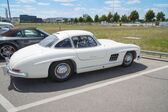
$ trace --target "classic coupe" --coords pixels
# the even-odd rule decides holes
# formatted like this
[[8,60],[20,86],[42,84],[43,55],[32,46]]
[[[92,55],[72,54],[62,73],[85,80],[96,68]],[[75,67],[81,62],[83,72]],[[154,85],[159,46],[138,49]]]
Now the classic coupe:
[[15,77],[32,78],[42,78],[47,77],[52,79],[55,81],[64,81],[68,79],[75,73],[81,73],[91,71],[122,65],[126,67],[131,65],[135,59],[140,59],[140,47],[136,45],[130,44],[125,44],[106,39],[96,39],[94,35],[90,32],[81,30],[68,30],[66,31],[61,31],[53,34],[44,39],[40,43],[23,48],[14,53],[10,59],[10,60],[6,59],[7,61],[6,72],[7,74]]
[[19,49],[29,45],[35,44],[39,42],[46,37],[50,35],[49,34],[39,29],[35,28],[13,28],[15,29],[10,29],[7,31],[1,34],[0,35],[0,57],[3,58],[7,57],[11,57],[13,53]]

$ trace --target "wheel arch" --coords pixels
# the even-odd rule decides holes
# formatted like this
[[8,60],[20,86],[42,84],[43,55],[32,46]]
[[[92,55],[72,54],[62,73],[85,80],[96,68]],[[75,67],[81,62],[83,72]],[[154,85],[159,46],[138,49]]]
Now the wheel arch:
[[135,50],[131,50],[126,52],[127,54],[129,52],[133,54],[133,59],[136,59],[137,55],[136,51]]
[[76,62],[72,59],[66,59],[62,60],[54,61],[49,65],[48,74],[50,70],[50,68],[54,63],[64,61],[70,61],[68,62],[72,63],[74,70],[75,74],[77,71],[77,66]]
[[1,42],[0,45],[0,46],[3,45],[7,44],[8,45],[14,45],[12,46],[16,47],[17,51],[19,49],[19,45],[18,47],[17,43],[13,42],[7,42],[9,41],[5,42]]

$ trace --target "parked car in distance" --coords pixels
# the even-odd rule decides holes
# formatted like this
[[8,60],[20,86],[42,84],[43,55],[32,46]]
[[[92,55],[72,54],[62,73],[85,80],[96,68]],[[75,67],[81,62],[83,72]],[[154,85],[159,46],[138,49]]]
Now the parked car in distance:
[[46,37],[50,35],[49,34],[39,29],[35,28],[18,28],[14,29],[11,29],[5,32],[0,35],[0,54],[1,58],[10,57],[11,57],[13,53],[19,49],[29,45],[31,45],[39,42]]
[[0,22],[0,34],[1,34],[9,30],[10,29],[14,28],[14,25],[10,23],[6,22]]
[[130,66],[133,62],[135,60],[140,58],[140,47],[136,45],[119,43],[112,40],[104,39],[96,39],[95,37],[91,32],[79,30],[70,30],[66,31],[61,31],[49,36],[37,44],[26,47],[14,53],[10,59],[10,60],[6,59],[7,61],[7,65],[4,69],[4,73],[15,77],[32,78],[41,78],[48,77],[56,81],[64,81],[68,79],[72,76],[74,72],[80,73],[97,70],[116,66],[121,65],[126,66]]

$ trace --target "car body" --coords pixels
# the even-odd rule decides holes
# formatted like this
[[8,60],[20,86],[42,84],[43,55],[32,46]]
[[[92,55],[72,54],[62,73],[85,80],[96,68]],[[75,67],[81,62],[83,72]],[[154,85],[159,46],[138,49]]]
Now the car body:
[[46,37],[50,35],[49,34],[39,29],[35,28],[17,28],[13,29],[9,29],[9,30],[5,32],[0,35],[0,55],[2,58],[9,57],[16,51],[19,49],[29,45],[31,45],[39,42]]
[[63,81],[68,79],[74,72],[79,73],[87,72],[102,69],[120,65],[126,66],[130,66],[134,60],[140,58],[140,47],[136,45],[119,43],[112,40],[104,39],[96,39],[95,37],[91,32],[79,30],[69,30],[67,31],[61,31],[54,34],[46,38],[37,44],[26,47],[14,53],[8,62],[6,69],[8,74],[15,77],[34,78],[40,78],[49,77],[57,81]]
[[9,30],[10,29],[14,28],[14,25],[10,23],[6,22],[0,22],[0,34],[1,34]]

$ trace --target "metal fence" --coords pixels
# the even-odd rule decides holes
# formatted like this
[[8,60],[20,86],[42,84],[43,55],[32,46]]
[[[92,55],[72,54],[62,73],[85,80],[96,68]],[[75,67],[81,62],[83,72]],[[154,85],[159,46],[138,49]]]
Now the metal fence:
[[145,50],[141,50],[142,53],[153,54],[159,55],[161,59],[163,56],[168,57],[168,52],[163,52],[153,51]]

